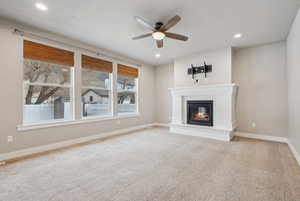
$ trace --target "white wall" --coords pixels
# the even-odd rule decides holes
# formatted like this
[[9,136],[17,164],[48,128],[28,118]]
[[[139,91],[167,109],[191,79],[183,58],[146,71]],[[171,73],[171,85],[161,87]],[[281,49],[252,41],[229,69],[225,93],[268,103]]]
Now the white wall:
[[171,119],[171,110],[172,106],[171,102],[171,94],[169,88],[173,88],[174,86],[174,64],[172,63],[170,64],[157,66],[156,68],[156,72],[155,76],[156,78],[156,94],[155,98],[156,108],[156,122],[163,123],[165,124],[170,123]]
[[[41,145],[44,145],[91,135],[99,134],[118,129],[131,127],[151,123],[153,123],[155,114],[154,101],[154,97],[155,77],[154,79],[155,67],[144,65],[140,68],[139,102],[140,116],[135,118],[121,119],[121,125],[117,124],[117,120],[102,121],[90,123],[55,127],[21,132],[17,131],[16,126],[22,124],[22,115],[23,99],[22,95],[23,89],[22,83],[23,73],[22,48],[23,46],[22,37],[12,34],[12,25],[6,21],[0,21],[0,66],[1,70],[0,75],[0,105],[1,109],[0,122],[0,153],[4,153]],[[69,39],[49,33],[45,33],[48,37],[68,42],[69,43],[79,45],[96,50],[96,47],[91,47]],[[7,136],[14,136],[14,142],[9,144],[7,142]],[[37,31],[33,29],[27,28],[31,31]],[[78,115],[81,111],[77,111]]]
[[[287,98],[286,60],[286,42],[280,42],[271,44],[235,50],[233,54],[233,81],[239,85],[238,99],[237,104],[237,109],[238,131],[275,136],[280,136],[287,137],[288,129]],[[255,123],[256,127],[251,126]]]
[[212,51],[199,53],[184,57],[175,59],[174,66],[174,79],[175,87],[181,87],[196,86],[190,75],[187,74],[188,68],[190,68],[191,64],[196,65],[203,65],[204,61],[207,64],[212,64],[212,72],[207,74],[207,78],[204,78],[204,74],[197,75],[196,77],[200,79],[197,85],[214,84],[227,84],[232,82],[232,66],[231,62],[232,56],[232,52],[231,48],[225,48],[218,50]]
[[291,142],[299,154],[300,152],[300,77],[299,79],[300,73],[300,9],[297,15],[291,28],[287,41],[287,59],[288,81],[288,95],[289,117],[289,137]]

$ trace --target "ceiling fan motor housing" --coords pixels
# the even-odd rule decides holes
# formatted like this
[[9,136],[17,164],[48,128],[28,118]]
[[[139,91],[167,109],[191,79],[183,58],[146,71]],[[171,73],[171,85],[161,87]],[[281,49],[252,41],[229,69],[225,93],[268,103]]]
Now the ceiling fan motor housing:
[[157,22],[155,25],[155,29],[158,30],[163,26],[163,23],[161,22]]

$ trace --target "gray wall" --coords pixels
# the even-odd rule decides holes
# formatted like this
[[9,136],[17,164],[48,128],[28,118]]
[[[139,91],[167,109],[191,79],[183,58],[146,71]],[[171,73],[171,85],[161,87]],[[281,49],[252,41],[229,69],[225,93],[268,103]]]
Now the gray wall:
[[[0,65],[1,69],[0,78],[0,105],[1,109],[0,122],[0,153],[4,153],[37,146],[73,139],[115,130],[125,128],[152,123],[154,122],[155,109],[154,106],[155,80],[154,76],[155,72],[155,67],[144,65],[140,68],[139,102],[140,116],[135,118],[121,119],[121,124],[117,124],[117,120],[100,121],[96,122],[47,128],[23,132],[17,131],[17,125],[22,124],[22,115],[23,99],[22,94],[23,88],[22,84],[23,76],[22,45],[23,47],[22,37],[12,34],[12,25],[6,22],[0,21]],[[55,35],[49,33],[45,33],[48,37],[65,41],[72,44],[78,44],[96,50],[95,48]],[[7,136],[10,135],[14,137],[14,142],[10,144],[7,143]],[[29,31],[36,31],[29,28]],[[80,110],[75,113],[79,114]]]
[[[188,56],[183,57],[175,59],[174,66],[174,87],[186,87],[199,85],[216,84],[227,84],[232,82],[232,48],[223,48],[225,49],[213,50],[215,51],[202,52]],[[195,77],[200,79],[197,84],[191,79],[191,75],[187,75],[187,71],[191,66],[191,64],[196,65],[203,65],[204,61],[208,64],[213,64],[213,71],[207,74],[207,78],[204,77],[204,74],[199,74]]]
[[171,110],[172,106],[171,101],[171,94],[169,88],[173,88],[174,86],[174,67],[173,63],[170,64],[158,66],[156,68],[156,75],[155,73],[156,81],[156,96],[155,100],[156,106],[156,122],[165,124],[170,123],[171,119]]
[[238,131],[247,132],[265,135],[280,136],[287,137],[288,132],[287,95],[286,64],[286,42],[280,42],[249,48],[235,50],[233,54],[233,81],[239,85],[237,109]]
[[287,58],[288,80],[288,94],[289,116],[289,135],[290,141],[294,146],[298,153],[300,153],[300,10],[299,10],[291,29],[287,41]]

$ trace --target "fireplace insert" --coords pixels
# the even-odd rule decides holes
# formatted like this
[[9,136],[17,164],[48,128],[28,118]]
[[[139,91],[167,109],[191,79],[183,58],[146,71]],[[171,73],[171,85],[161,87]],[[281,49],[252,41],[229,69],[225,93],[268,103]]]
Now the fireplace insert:
[[187,101],[187,123],[189,124],[205,126],[213,126],[213,101],[211,100],[203,100],[199,101]]

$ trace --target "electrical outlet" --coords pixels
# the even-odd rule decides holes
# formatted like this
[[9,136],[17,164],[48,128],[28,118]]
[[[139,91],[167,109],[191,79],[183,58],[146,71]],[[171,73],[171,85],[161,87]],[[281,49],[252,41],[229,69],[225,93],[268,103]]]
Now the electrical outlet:
[[252,124],[253,129],[254,128],[256,128],[256,123],[254,121]]
[[7,142],[9,143],[13,142],[13,136],[7,136]]
[[117,124],[120,125],[121,123],[121,121],[119,120],[117,120]]

